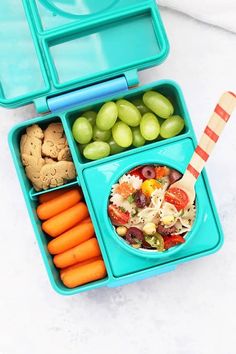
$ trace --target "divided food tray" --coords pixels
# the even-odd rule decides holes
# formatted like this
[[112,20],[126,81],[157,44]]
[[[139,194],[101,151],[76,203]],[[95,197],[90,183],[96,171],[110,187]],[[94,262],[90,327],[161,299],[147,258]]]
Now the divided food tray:
[[[164,258],[140,257],[125,250],[119,243],[119,239],[114,237],[107,213],[107,204],[112,185],[127,171],[140,164],[151,163],[170,165],[183,173],[196,144],[195,136],[182,93],[178,85],[171,81],[164,80],[131,90],[125,94],[121,94],[111,97],[107,97],[106,101],[122,98],[132,99],[140,96],[148,90],[155,90],[170,98],[175,108],[175,113],[181,115],[185,121],[185,130],[180,135],[170,139],[157,141],[138,148],[128,150],[124,152],[95,161],[89,161],[82,157],[71,131],[73,123],[82,112],[89,109],[99,109],[105,100],[97,100],[92,104],[65,111],[59,114],[49,114],[45,116],[32,119],[15,126],[10,133],[9,138],[10,147],[35,233],[51,283],[55,290],[64,295],[70,295],[103,286],[113,287],[165,272],[173,269],[179,264],[215,252],[222,244],[224,238],[205,171],[196,183],[197,201],[196,199],[197,214],[195,223],[185,247],[174,254]],[[107,278],[72,289],[66,288],[61,282],[58,271],[53,264],[52,258],[47,249],[48,236],[41,230],[41,223],[36,214],[37,201],[38,195],[54,190],[35,192],[27,178],[21,162],[19,147],[20,138],[27,127],[35,123],[42,127],[57,121],[62,122],[71,152],[78,176],[74,181],[57,189],[73,186],[81,186],[95,229],[96,234],[107,270]]]

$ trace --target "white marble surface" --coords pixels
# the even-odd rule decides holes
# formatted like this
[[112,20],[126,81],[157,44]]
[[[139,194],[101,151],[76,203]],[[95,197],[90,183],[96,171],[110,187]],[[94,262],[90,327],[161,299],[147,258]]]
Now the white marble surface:
[[[7,134],[11,127],[18,122],[34,116],[33,107],[10,111],[0,109],[0,192],[1,237],[0,258],[1,280],[0,285],[0,354],[30,354],[55,353],[86,354],[99,353],[155,354],[234,354],[236,346],[236,241],[235,237],[236,191],[235,173],[236,169],[236,115],[230,122],[209,163],[207,169],[225,233],[225,245],[217,254],[181,266],[174,272],[120,288],[112,289],[105,288],[69,298],[59,296],[51,289],[36,242],[10,156],[7,144]],[[222,29],[215,28],[197,21],[189,17],[163,8],[162,15],[166,25],[171,44],[171,53],[166,63],[141,74],[142,82],[149,82],[164,78],[170,78],[179,82],[183,89],[197,135],[199,136],[219,95],[226,89],[236,90],[236,35]]]

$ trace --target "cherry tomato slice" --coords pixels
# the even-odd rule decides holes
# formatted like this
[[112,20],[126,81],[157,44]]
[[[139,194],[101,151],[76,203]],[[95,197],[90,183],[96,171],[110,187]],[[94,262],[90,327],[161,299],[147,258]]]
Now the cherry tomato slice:
[[185,242],[185,239],[180,235],[174,235],[170,236],[163,236],[164,240],[164,249],[167,250],[172,247],[177,246],[175,245],[181,244]]
[[146,180],[145,179],[142,174],[141,171],[141,169],[137,168],[129,172],[129,175],[138,177],[142,180]]
[[189,199],[187,193],[184,191],[182,189],[173,187],[173,188],[168,189],[166,193],[165,194],[165,201],[169,203],[174,205],[178,211],[185,208],[187,205],[189,201]]
[[113,225],[117,226],[124,225],[129,221],[130,217],[130,213],[127,211],[125,212],[121,210],[122,209],[112,204],[111,203],[108,207],[108,213]]

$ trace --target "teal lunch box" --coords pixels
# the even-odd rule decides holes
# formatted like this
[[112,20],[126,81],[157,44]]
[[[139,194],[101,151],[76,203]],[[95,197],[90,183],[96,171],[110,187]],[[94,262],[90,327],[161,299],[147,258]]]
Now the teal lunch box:
[[[138,70],[160,64],[168,55],[169,45],[155,0],[108,0],[104,1],[88,0],[79,1],[39,0],[7,0],[0,2],[1,38],[0,74],[1,79],[0,94],[0,105],[13,108],[34,102],[37,111],[41,116],[21,123],[14,127],[9,135],[10,148],[36,236],[52,286],[59,294],[70,295],[104,286],[114,287],[173,270],[177,265],[214,252],[223,244],[223,234],[205,171],[201,175],[196,184],[197,205],[197,214],[193,230],[188,234],[186,244],[173,251],[167,252],[164,257],[155,257],[129,248],[115,234],[107,214],[107,205],[111,187],[124,173],[137,165],[152,163],[169,165],[183,172],[196,146],[196,140],[181,89],[175,82],[164,80],[138,87]],[[107,270],[107,278],[72,289],[66,288],[62,283],[58,272],[47,249],[48,237],[41,229],[41,223],[36,214],[38,195],[55,190],[36,192],[27,178],[20,157],[19,144],[20,138],[28,126],[36,123],[43,128],[53,122],[62,122],[77,172],[77,179],[57,189],[80,185],[82,189],[87,203]],[[178,136],[166,140],[162,140],[95,161],[88,161],[81,154],[71,132],[73,123],[80,113],[89,109],[99,109],[104,102],[121,98],[133,99],[151,89],[158,91],[170,98],[174,105],[176,114],[180,114],[185,119],[185,130]]]

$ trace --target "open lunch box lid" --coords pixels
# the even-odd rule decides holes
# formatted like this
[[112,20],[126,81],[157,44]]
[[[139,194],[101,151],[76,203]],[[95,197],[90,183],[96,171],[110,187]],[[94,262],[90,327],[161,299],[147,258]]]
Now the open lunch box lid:
[[103,82],[110,79],[118,79],[122,77],[122,81],[117,83],[122,91],[124,85],[131,86],[138,84],[137,71],[160,64],[167,57],[169,50],[169,44],[155,0],[105,0],[101,1],[93,0],[6,0],[0,2],[0,21],[1,25],[0,56],[0,105],[9,108],[13,108],[35,102],[38,112],[50,111],[47,105],[47,99],[77,89]]

